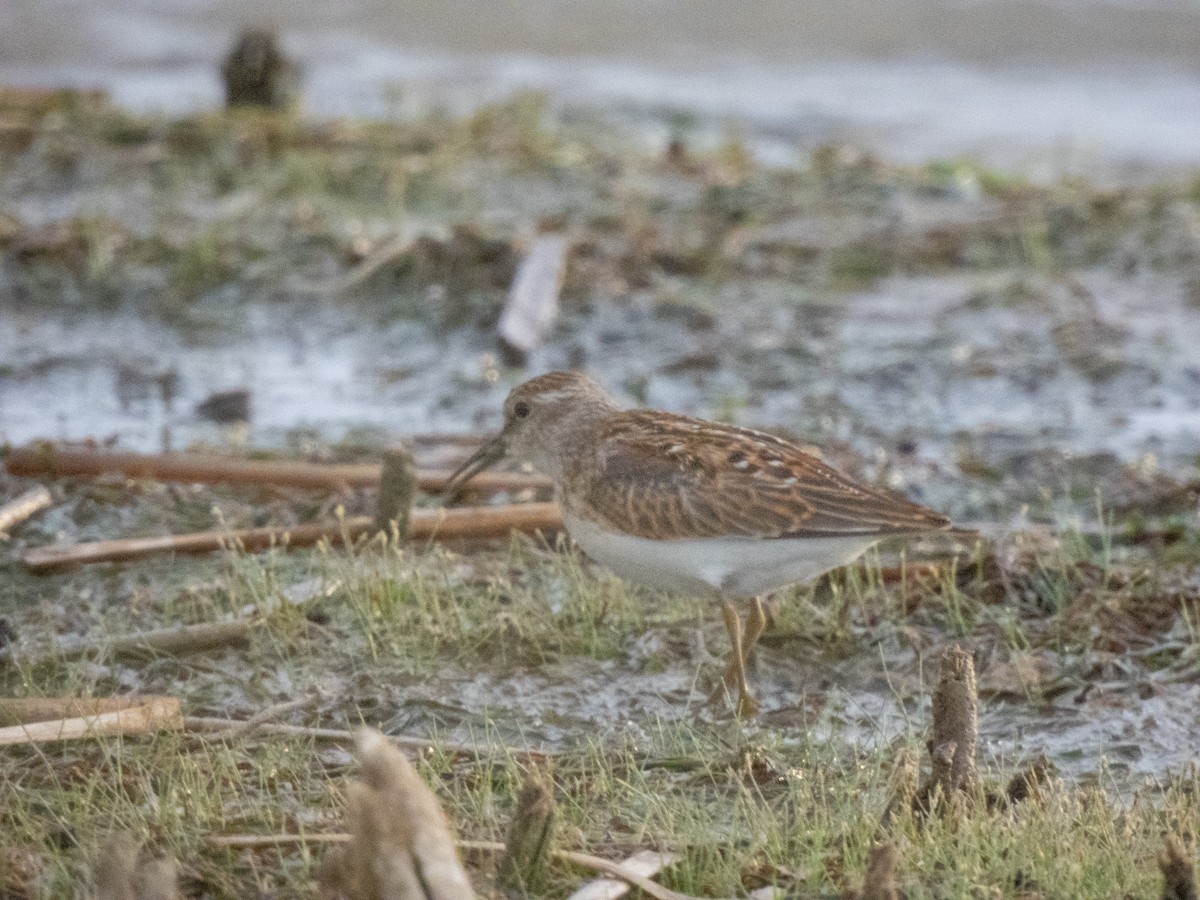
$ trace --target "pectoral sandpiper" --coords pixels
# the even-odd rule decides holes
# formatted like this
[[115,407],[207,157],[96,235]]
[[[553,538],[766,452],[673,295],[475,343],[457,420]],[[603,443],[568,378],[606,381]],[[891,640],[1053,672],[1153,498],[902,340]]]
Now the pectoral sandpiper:
[[[757,708],[746,681],[745,660],[767,623],[759,595],[816,577],[833,568],[847,564],[883,538],[948,528],[948,518],[896,495],[845,477],[799,446],[770,434],[650,409],[621,410],[593,380],[578,372],[551,372],[514,387],[504,404],[504,425],[500,434],[466,461],[451,479],[451,491],[507,455],[526,460],[553,480],[568,533],[588,555],[624,578],[666,590],[718,599],[733,649],[724,683],[738,692],[738,714],[753,714]],[[732,601],[754,599],[744,625]]]

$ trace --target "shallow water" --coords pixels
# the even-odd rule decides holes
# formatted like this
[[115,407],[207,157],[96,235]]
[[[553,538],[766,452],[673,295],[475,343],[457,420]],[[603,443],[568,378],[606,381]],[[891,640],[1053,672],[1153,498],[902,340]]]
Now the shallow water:
[[[646,306],[612,306],[566,315],[550,342],[533,355],[532,371],[580,364],[627,398],[635,388],[649,405],[798,433],[819,441],[849,442],[861,454],[894,457],[901,442],[915,445],[915,455],[894,477],[929,478],[931,465],[945,474],[953,470],[965,444],[1003,471],[1010,460],[1049,450],[1066,457],[1108,454],[1129,464],[1148,454],[1169,471],[1191,471],[1200,441],[1200,313],[1184,301],[1178,277],[1159,273],[1123,277],[1092,271],[1078,279],[1095,300],[1091,311],[1114,337],[1101,358],[1101,377],[1054,330],[1074,314],[1061,301],[1062,286],[1022,276],[948,276],[883,280],[874,288],[840,297],[836,305],[779,304],[769,290],[734,288],[717,321],[690,329]],[[147,451],[222,439],[218,428],[195,417],[193,406],[213,392],[244,387],[252,391],[251,445],[293,448],[298,434],[335,442],[356,428],[371,427],[396,436],[432,431],[489,430],[497,426],[501,399],[521,373],[499,377],[492,334],[472,328],[446,331],[414,321],[368,322],[351,308],[327,308],[281,319],[278,308],[252,304],[238,310],[239,326],[207,340],[125,315],[57,319],[10,313],[0,335],[0,440],[118,438],[121,445]],[[1033,294],[1015,306],[1002,299],[1014,282]],[[158,378],[169,371],[177,376],[172,396],[164,397]]]
[[[621,734],[637,742],[662,724],[719,722],[730,718],[726,703],[710,701],[709,690],[722,662],[679,650],[693,641],[685,628],[650,629],[621,660],[591,660],[577,657],[499,673],[443,665],[435,675],[392,692],[371,710],[400,733],[435,731],[465,742],[498,727],[500,739],[546,748],[572,745],[582,734],[598,740]],[[1009,772],[1023,761],[1043,753],[1066,778],[1095,779],[1105,770],[1125,785],[1179,771],[1194,763],[1194,748],[1200,739],[1200,686],[1192,680],[1156,684],[1151,692],[1131,681],[1091,690],[1072,690],[1053,700],[983,699],[980,706],[979,755],[982,765]],[[748,732],[804,734],[811,740],[844,742],[847,747],[885,748],[898,740],[922,737],[930,717],[928,692],[936,677],[936,662],[904,655],[882,662],[861,650],[845,660],[811,647],[784,646],[761,650],[751,685],[765,711],[747,726]]]

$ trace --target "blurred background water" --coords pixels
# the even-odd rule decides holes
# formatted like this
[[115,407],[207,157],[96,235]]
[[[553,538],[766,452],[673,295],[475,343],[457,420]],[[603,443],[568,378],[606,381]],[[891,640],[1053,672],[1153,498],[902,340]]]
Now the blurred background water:
[[761,0],[748,7],[711,0],[602,1],[540,0],[486,5],[454,0],[397,3],[372,0],[330,4],[313,0],[10,0],[0,5],[0,82],[101,86],[132,108],[177,111],[216,105],[222,100],[217,65],[235,31],[247,26],[273,27],[302,66],[304,105],[314,115],[389,114],[436,106],[460,109],[525,88],[545,90],[561,105],[624,107],[636,113],[668,108],[739,123],[760,153],[779,162],[829,139],[848,139],[902,163],[967,154],[1044,179],[1075,173],[1128,180],[1151,169],[1196,163],[1200,132],[1200,5],[1190,0],[860,0],[805,2]]

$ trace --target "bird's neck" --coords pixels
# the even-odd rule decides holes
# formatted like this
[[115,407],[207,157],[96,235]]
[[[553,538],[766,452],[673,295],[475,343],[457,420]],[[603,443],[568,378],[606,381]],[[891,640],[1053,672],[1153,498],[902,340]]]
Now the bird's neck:
[[546,431],[531,455],[531,463],[541,472],[559,483],[572,460],[576,460],[590,448],[595,446],[597,439],[607,420],[617,409],[614,404],[588,401],[558,417],[548,424]]

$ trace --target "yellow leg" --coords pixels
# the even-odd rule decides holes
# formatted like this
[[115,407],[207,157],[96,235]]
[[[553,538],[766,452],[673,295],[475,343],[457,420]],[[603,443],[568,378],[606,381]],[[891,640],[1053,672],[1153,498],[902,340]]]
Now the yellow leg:
[[733,604],[728,601],[722,601],[722,613],[732,649],[729,662],[723,677],[726,685],[732,687],[736,682],[739,672],[744,673],[744,659],[742,655],[742,622]]
[[[766,627],[768,620],[761,598],[755,597],[752,602],[750,611],[744,624],[739,624],[742,663],[743,669]],[[737,677],[737,668],[732,658],[724,674],[724,680],[727,686],[732,687]],[[731,642],[733,637],[731,633]]]
[[743,636],[743,656],[748,660],[766,628],[768,621],[764,605],[760,597],[755,597],[752,602],[750,612],[745,625],[745,632]]
[[733,604],[727,600],[722,600],[722,612],[726,628],[730,638],[732,649],[730,666],[725,679],[727,687],[736,688],[738,695],[736,714],[743,717],[754,716],[758,711],[758,705],[750,693],[746,678],[743,651],[743,639],[742,624],[737,611]]

